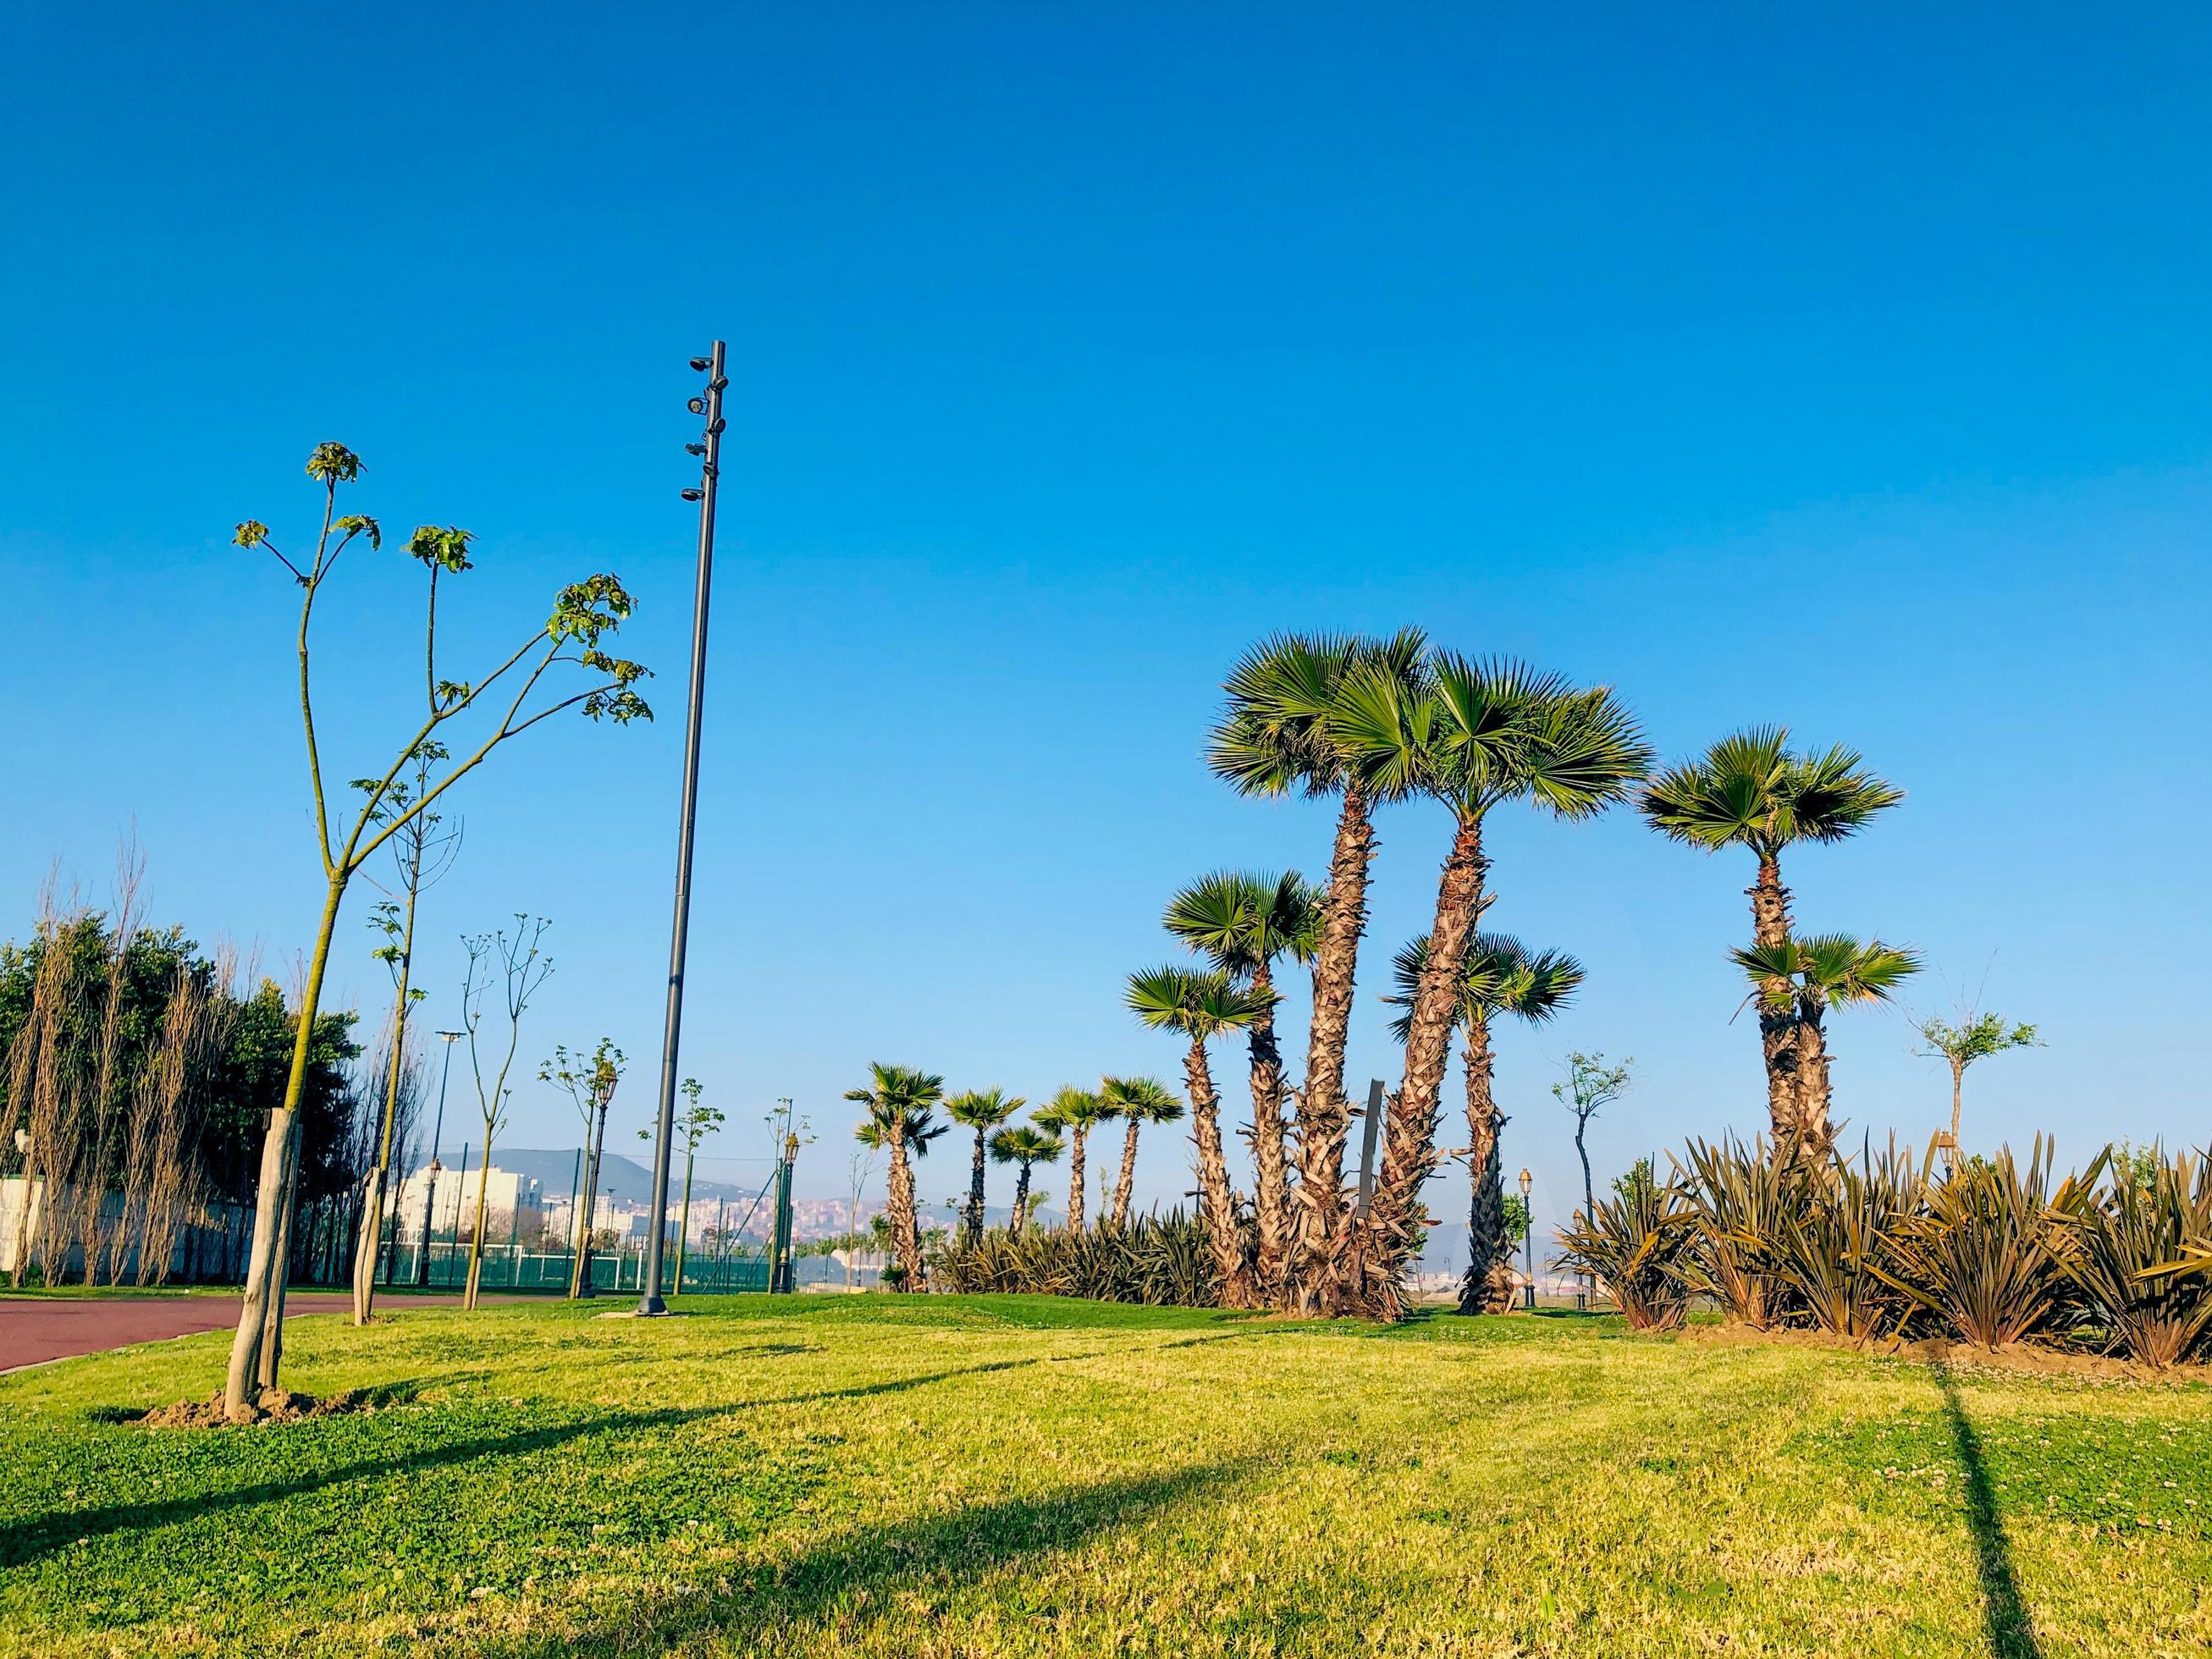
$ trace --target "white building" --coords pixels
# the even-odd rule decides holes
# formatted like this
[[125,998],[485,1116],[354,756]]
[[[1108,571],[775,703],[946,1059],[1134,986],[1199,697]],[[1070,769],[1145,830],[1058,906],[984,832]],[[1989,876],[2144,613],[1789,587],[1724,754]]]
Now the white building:
[[538,1180],[493,1165],[487,1170],[421,1169],[405,1177],[394,1190],[391,1205],[402,1237],[420,1237],[428,1207],[432,1237],[462,1235],[474,1225],[479,1180],[483,1181],[486,1241],[499,1242],[512,1235],[528,1235],[543,1224],[544,1204]]

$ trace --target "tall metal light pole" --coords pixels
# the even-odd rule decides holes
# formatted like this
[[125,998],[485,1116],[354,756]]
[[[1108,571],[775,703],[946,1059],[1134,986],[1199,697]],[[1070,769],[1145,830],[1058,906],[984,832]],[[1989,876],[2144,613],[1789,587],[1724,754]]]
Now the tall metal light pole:
[[446,1057],[441,1071],[441,1088],[433,1137],[432,1158],[426,1170],[426,1189],[422,1234],[419,1243],[416,1277],[418,1288],[428,1285],[428,1250],[430,1233],[434,1217],[434,1194],[436,1177],[441,1167],[437,1152],[442,1133],[442,1118],[453,1044],[464,1036],[465,1032],[439,1030],[433,1034],[446,1043]]
[[647,1263],[637,1312],[643,1316],[665,1314],[661,1282],[674,1121],[697,786],[720,438],[724,429],[725,342],[715,340],[708,356],[691,358],[690,367],[709,376],[703,393],[690,399],[689,409],[705,418],[702,441],[687,446],[688,452],[702,457],[702,484],[682,494],[701,506],[684,769],[670,964],[659,1083],[659,1115],[652,1187],[653,1206]]
[[1528,1279],[1526,1304],[1527,1308],[1533,1311],[1536,1304],[1535,1282],[1534,1267],[1534,1240],[1533,1212],[1530,1197],[1533,1182],[1531,1172],[1524,1166],[1517,1179],[1524,1201],[1524,1256]]

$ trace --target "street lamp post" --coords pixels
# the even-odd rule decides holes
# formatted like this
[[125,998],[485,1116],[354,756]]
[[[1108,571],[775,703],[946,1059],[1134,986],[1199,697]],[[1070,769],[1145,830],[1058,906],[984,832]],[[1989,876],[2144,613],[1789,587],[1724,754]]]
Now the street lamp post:
[[1518,1182],[1523,1200],[1524,1253],[1528,1277],[1525,1305],[1532,1312],[1536,1304],[1533,1248],[1534,1244],[1533,1212],[1530,1204],[1533,1180],[1531,1173],[1525,1166],[1519,1173]]
[[671,956],[659,1084],[658,1127],[652,1183],[652,1216],[638,1315],[658,1316],[667,1312],[660,1291],[672,1144],[694,839],[720,447],[724,426],[725,342],[715,340],[708,356],[690,359],[690,368],[708,376],[704,392],[690,399],[690,410],[705,418],[702,439],[686,448],[702,459],[701,485],[683,491],[684,498],[699,502],[700,517],[685,754]]
[[437,1176],[441,1167],[437,1152],[442,1133],[442,1118],[453,1044],[464,1036],[464,1032],[439,1030],[433,1034],[446,1043],[446,1055],[441,1072],[441,1088],[434,1128],[432,1158],[426,1173],[426,1190],[422,1234],[418,1244],[416,1280],[419,1288],[428,1285],[429,1238],[434,1215],[434,1192]]

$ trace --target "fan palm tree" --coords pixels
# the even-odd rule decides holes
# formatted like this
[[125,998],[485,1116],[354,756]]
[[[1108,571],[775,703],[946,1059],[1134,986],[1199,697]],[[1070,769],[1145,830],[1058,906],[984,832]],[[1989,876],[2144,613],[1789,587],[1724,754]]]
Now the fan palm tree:
[[1201,1206],[1225,1302],[1231,1306],[1249,1305],[1252,1295],[1219,1130],[1218,1096],[1211,1075],[1206,1045],[1212,1038],[1249,1026],[1265,1006],[1256,993],[1238,987],[1221,970],[1202,972],[1171,965],[1133,974],[1127,983],[1127,1006],[1148,1027],[1171,1031],[1186,1038],[1185,1077],[1198,1164]]
[[1132,1203],[1139,1126],[1144,1123],[1167,1124],[1182,1119],[1183,1104],[1159,1079],[1147,1076],[1133,1078],[1103,1078],[1100,1094],[1126,1125],[1125,1139],[1110,1214],[1111,1223],[1118,1228],[1127,1224]]
[[1829,1007],[1882,1001],[1921,965],[1917,953],[1875,940],[1863,945],[1847,933],[1785,938],[1778,946],[1733,950],[1730,957],[1752,981],[1752,996],[1765,1009],[1775,1000],[1785,1000],[1796,1027],[1796,1085],[1793,1095],[1796,1115],[1789,1127],[1791,1158],[1824,1158],[1832,1147],[1835,1129],[1830,1115],[1831,1086],[1823,1023]]
[[1283,1104],[1283,1069],[1274,1028],[1273,963],[1283,954],[1310,963],[1321,939],[1321,908],[1313,890],[1296,871],[1273,876],[1218,871],[1176,894],[1163,919],[1167,930],[1265,1003],[1247,1029],[1254,1121],[1248,1133],[1253,1150],[1260,1289],[1273,1299],[1285,1290],[1291,1237]]
[[1330,725],[1356,774],[1376,787],[1429,794],[1453,811],[1456,830],[1440,874],[1428,961],[1409,1008],[1403,1076],[1389,1109],[1382,1164],[1361,1237],[1345,1250],[1331,1292],[1340,1307],[1395,1316],[1402,1266],[1417,1252],[1419,1192],[1432,1168],[1442,1081],[1461,1005],[1461,975],[1477,919],[1487,902],[1483,832],[1488,811],[1500,802],[1522,799],[1563,820],[1589,819],[1624,799],[1647,771],[1650,753],[1632,716],[1609,687],[1576,690],[1566,680],[1508,659],[1476,660],[1436,652],[1417,684],[1358,666],[1348,676]]
[[866,1115],[855,1132],[861,1143],[889,1154],[887,1208],[899,1267],[901,1290],[921,1289],[924,1272],[915,1206],[912,1158],[926,1155],[930,1143],[949,1127],[933,1121],[933,1108],[943,1100],[943,1079],[915,1068],[878,1062],[872,1064],[870,1085],[846,1092],[844,1098],[864,1106]]
[[995,1162],[1018,1164],[1015,1196],[1010,1217],[1009,1232],[1018,1237],[1025,1229],[1030,1200],[1032,1167],[1036,1164],[1056,1162],[1064,1148],[1059,1138],[1031,1125],[1024,1124],[1000,1130],[990,1140],[990,1155]]
[[1339,809],[1327,884],[1320,896],[1319,938],[1312,956],[1312,1002],[1304,1081],[1296,1096],[1299,1160],[1297,1279],[1310,1284],[1321,1275],[1343,1214],[1342,1165],[1349,1113],[1343,1080],[1358,952],[1366,919],[1365,888],[1374,851],[1373,809],[1403,795],[1386,780],[1361,775],[1337,740],[1332,717],[1351,672],[1360,665],[1382,677],[1411,682],[1419,673],[1426,639],[1411,628],[1389,637],[1278,635],[1263,641],[1238,660],[1224,684],[1226,708],[1210,734],[1208,760],[1212,771],[1243,795],[1338,799]]
[[987,1139],[991,1133],[1026,1103],[1020,1097],[1008,1098],[999,1087],[984,1091],[969,1091],[949,1098],[944,1103],[946,1114],[955,1123],[975,1130],[969,1194],[963,1218],[964,1235],[970,1243],[981,1237],[984,1226],[986,1158]]
[[[1507,1230],[1499,1133],[1509,1119],[1495,1106],[1490,1020],[1501,1012],[1535,1024],[1550,1020],[1571,1000],[1583,981],[1583,969],[1573,956],[1553,951],[1532,951],[1510,935],[1477,933],[1462,969],[1459,1021],[1467,1042],[1463,1051],[1472,1182],[1468,1267],[1460,1291],[1461,1312],[1502,1312],[1510,1302],[1510,1270],[1513,1241]],[[1383,1000],[1411,1008],[1427,963],[1430,941],[1423,935],[1401,948],[1393,963],[1395,994]],[[1405,1042],[1411,1024],[1410,1012],[1393,1021],[1393,1033]]]
[[1034,1114],[1034,1121],[1044,1129],[1066,1133],[1070,1156],[1070,1196],[1066,1213],[1068,1231],[1082,1231],[1086,1221],[1085,1152],[1088,1133],[1115,1115],[1100,1094],[1065,1085],[1057,1091],[1046,1107]]
[[[1707,852],[1739,845],[1755,854],[1756,875],[1751,889],[1753,951],[1779,951],[1791,939],[1790,894],[1783,883],[1779,860],[1783,850],[1799,842],[1832,842],[1847,838],[1904,799],[1902,791],[1871,774],[1858,752],[1838,746],[1814,756],[1792,752],[1787,728],[1760,726],[1724,737],[1698,758],[1658,774],[1642,790],[1638,807],[1653,827],[1671,839]],[[1803,1074],[1795,1002],[1783,980],[1760,988],[1759,1014],[1772,1139],[1778,1150],[1796,1146]]]

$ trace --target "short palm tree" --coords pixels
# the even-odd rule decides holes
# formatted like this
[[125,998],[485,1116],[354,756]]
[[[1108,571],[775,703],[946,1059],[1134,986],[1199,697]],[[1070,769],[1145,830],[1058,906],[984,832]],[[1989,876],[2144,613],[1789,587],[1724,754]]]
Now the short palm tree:
[[869,1086],[848,1091],[845,1099],[864,1105],[866,1115],[855,1135],[864,1144],[889,1153],[888,1212],[900,1273],[900,1289],[921,1289],[924,1273],[915,1198],[912,1158],[926,1155],[930,1143],[947,1129],[933,1121],[933,1109],[943,1098],[943,1078],[910,1067],[878,1062],[872,1064]]
[[[1535,1024],[1550,1020],[1572,998],[1585,977],[1579,962],[1564,951],[1532,951],[1510,935],[1477,933],[1462,966],[1460,1024],[1466,1038],[1464,1062],[1472,1183],[1468,1265],[1458,1299],[1461,1312],[1503,1312],[1510,1304],[1512,1245],[1505,1213],[1500,1136],[1507,1118],[1495,1105],[1490,1020],[1501,1012]],[[1428,938],[1411,940],[1394,959],[1395,994],[1384,1000],[1410,1008],[1427,963]],[[1402,1042],[1410,1025],[1410,1012],[1394,1021],[1392,1029]]]
[[1389,1111],[1383,1158],[1362,1239],[1344,1253],[1332,1293],[1339,1308],[1390,1317],[1400,1310],[1400,1275],[1419,1248],[1419,1191],[1435,1164],[1434,1137],[1450,1038],[1460,1014],[1462,970],[1486,896],[1485,822],[1492,806],[1519,799],[1570,822],[1595,817],[1624,799],[1647,771],[1651,755],[1632,714],[1609,688],[1583,689],[1510,659],[1475,660],[1437,652],[1416,685],[1360,667],[1349,676],[1331,726],[1356,774],[1376,787],[1426,793],[1449,807],[1456,822],[1454,840],[1441,870],[1428,959],[1409,1009],[1403,1077]]
[[1217,871],[1176,894],[1163,919],[1167,930],[1266,1003],[1247,1028],[1253,1120],[1249,1133],[1253,1150],[1260,1288],[1273,1300],[1285,1289],[1292,1241],[1283,1107],[1284,1073],[1274,1028],[1273,963],[1285,953],[1302,963],[1311,960],[1320,941],[1322,915],[1317,896],[1297,872],[1273,875]]
[[1296,1094],[1300,1192],[1297,1275],[1303,1285],[1318,1282],[1342,1218],[1342,1166],[1349,1109],[1345,1088],[1346,1054],[1359,949],[1366,917],[1366,886],[1375,845],[1371,816],[1376,806],[1404,797],[1389,781],[1361,775],[1338,740],[1333,718],[1354,668],[1412,684],[1427,645],[1419,629],[1407,629],[1388,638],[1278,634],[1262,641],[1238,660],[1225,684],[1226,707],[1209,737],[1208,760],[1215,774],[1245,795],[1338,799],[1339,811],[1312,962],[1312,1004],[1304,1086]]
[[1001,1164],[1012,1163],[1018,1166],[1015,1195],[1010,1216],[1009,1232],[1018,1237],[1025,1229],[1030,1200],[1032,1168],[1036,1164],[1056,1162],[1064,1147],[1057,1137],[1026,1123],[1000,1130],[989,1141],[992,1159]]
[[1065,1133],[1068,1139],[1070,1159],[1070,1194],[1066,1224],[1071,1231],[1082,1231],[1086,1223],[1085,1149],[1089,1132],[1115,1115],[1100,1094],[1066,1085],[1057,1091],[1046,1107],[1033,1115],[1035,1122],[1047,1130]]
[[1103,1078],[1100,1093],[1127,1127],[1110,1216],[1111,1222],[1116,1228],[1127,1226],[1132,1205],[1139,1127],[1144,1123],[1165,1124],[1179,1121],[1183,1115],[1183,1103],[1158,1079],[1146,1076],[1132,1078]]
[[[1638,807],[1653,827],[1671,839],[1710,853],[1736,845],[1753,852],[1757,866],[1751,897],[1753,951],[1780,951],[1793,936],[1789,891],[1783,884],[1779,859],[1784,849],[1802,842],[1831,842],[1845,839],[1903,799],[1903,792],[1869,772],[1859,753],[1839,746],[1814,756],[1791,751],[1787,728],[1760,726],[1724,737],[1698,758],[1656,775],[1641,792]],[[1778,1151],[1797,1145],[1796,1127],[1805,1115],[1799,1098],[1802,1063],[1794,1000],[1780,981],[1763,988],[1759,1010],[1772,1138]]]
[[1255,993],[1238,987],[1222,970],[1199,971],[1172,965],[1133,974],[1127,985],[1127,1005],[1148,1027],[1170,1031],[1186,1039],[1185,1077],[1198,1164],[1201,1206],[1225,1302],[1233,1306],[1250,1305],[1252,1292],[1219,1130],[1218,1095],[1212,1079],[1206,1046],[1211,1039],[1249,1026],[1265,1006]]
[[975,1130],[969,1194],[963,1217],[963,1231],[968,1241],[973,1243],[984,1231],[986,1148],[990,1132],[1004,1123],[1026,1103],[1019,1097],[1008,1097],[996,1086],[986,1091],[969,1091],[951,1097],[945,1102],[945,1113],[955,1123]]
[[1863,944],[1847,933],[1785,938],[1778,945],[1735,950],[1730,956],[1753,982],[1753,996],[1765,1010],[1777,1000],[1785,1000],[1796,1026],[1796,1082],[1793,1093],[1796,1117],[1789,1127],[1788,1157],[1822,1158],[1832,1150],[1835,1130],[1831,1116],[1832,1095],[1824,1025],[1826,1012],[1832,1006],[1883,1001],[1921,966],[1917,953],[1875,940]]

